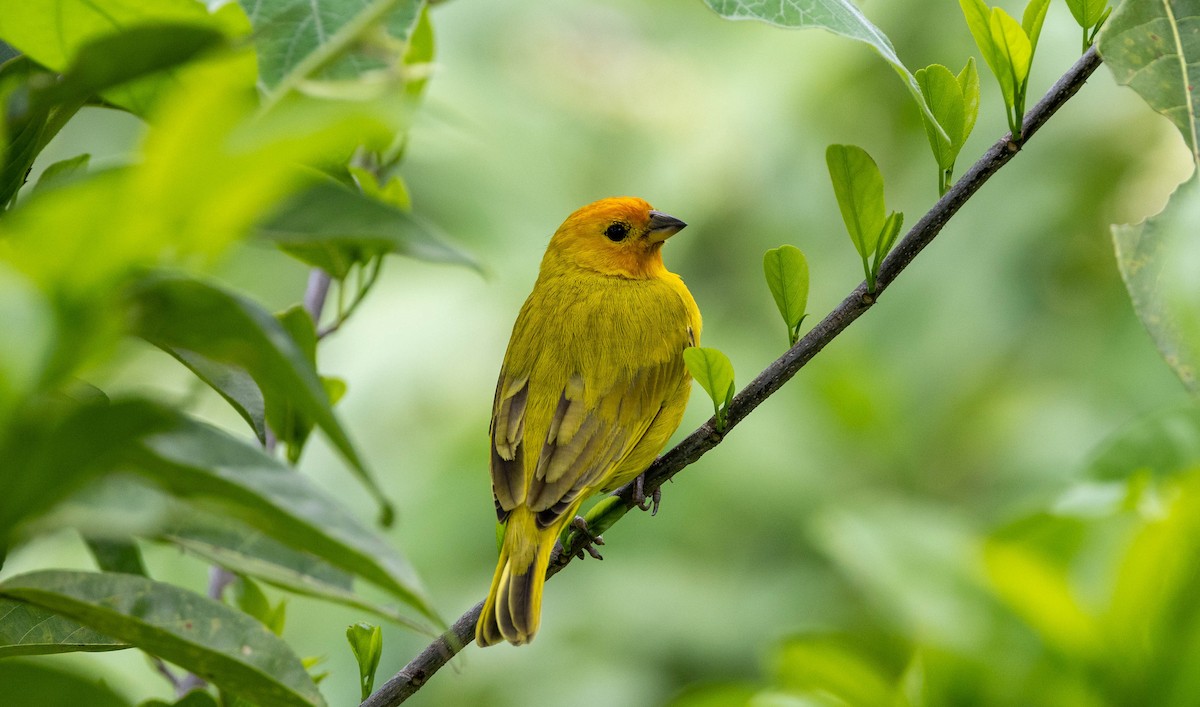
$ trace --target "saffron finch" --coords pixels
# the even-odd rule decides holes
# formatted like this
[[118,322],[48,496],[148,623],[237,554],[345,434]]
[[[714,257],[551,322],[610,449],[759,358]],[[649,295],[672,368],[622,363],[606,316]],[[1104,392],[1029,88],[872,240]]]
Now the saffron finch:
[[480,647],[507,641],[517,646],[529,642],[538,631],[546,570],[558,536],[588,496],[612,490],[636,478],[654,460],[680,422],[692,386],[681,352],[700,343],[701,314],[680,277],[666,270],[660,253],[664,242],[687,224],[655,210],[641,198],[621,197],[597,201],[571,214],[550,239],[536,282],[515,323],[497,385],[490,428],[492,448],[490,467],[496,511],[505,528],[499,560],[475,633]]

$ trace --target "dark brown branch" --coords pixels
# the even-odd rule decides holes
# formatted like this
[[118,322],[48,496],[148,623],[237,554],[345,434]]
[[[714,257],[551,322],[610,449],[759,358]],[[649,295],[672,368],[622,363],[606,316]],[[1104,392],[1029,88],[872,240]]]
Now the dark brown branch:
[[[1007,135],[991,147],[912,228],[880,266],[875,295],[868,295],[865,282],[861,284],[823,320],[737,394],[729,406],[725,433],[717,433],[712,418],[652,464],[645,473],[644,492],[649,494],[721,442],[725,435],[759,405],[788,381],[822,349],[874,304],[878,297],[920,251],[936,237],[946,223],[992,175],[1015,156],[1021,147]],[[459,651],[451,646],[463,647],[473,639],[475,624],[481,610],[482,602],[461,617],[452,627],[363,703],[360,707],[393,707],[413,693]],[[1078,91],[1102,61],[1092,46],[1025,116],[1022,144],[1026,143],[1050,117]],[[601,531],[636,506],[631,483],[614,493],[622,502],[603,514]],[[552,561],[548,575],[556,574],[572,560],[571,548],[578,547],[572,538],[567,540],[568,550]]]

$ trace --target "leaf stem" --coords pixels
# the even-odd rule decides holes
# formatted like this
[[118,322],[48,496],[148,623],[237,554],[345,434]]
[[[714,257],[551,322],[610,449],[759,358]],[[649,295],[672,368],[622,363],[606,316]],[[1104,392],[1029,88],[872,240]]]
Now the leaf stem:
[[[878,298],[867,296],[866,283],[860,283],[845,299],[793,346],[736,395],[728,408],[725,422],[730,430],[786,383],[828,344],[871,307]],[[876,282],[881,293],[941,231],[944,226],[983,185],[1018,153],[1010,149],[1011,136],[1004,136],[992,146],[926,214],[916,223],[882,263]],[[365,707],[395,707],[416,692],[474,637],[474,628],[482,608],[482,601],[461,616],[449,630],[429,646],[360,706]],[[726,436],[715,428],[716,419],[711,419],[650,465],[643,475],[642,494],[651,494],[722,441]],[[1093,46],[1063,75],[1026,117],[1024,131],[1026,141],[1080,89],[1102,61]],[[620,501],[617,518],[638,506],[633,482],[613,493]],[[564,554],[552,559],[547,575],[552,576],[567,566],[573,557]]]

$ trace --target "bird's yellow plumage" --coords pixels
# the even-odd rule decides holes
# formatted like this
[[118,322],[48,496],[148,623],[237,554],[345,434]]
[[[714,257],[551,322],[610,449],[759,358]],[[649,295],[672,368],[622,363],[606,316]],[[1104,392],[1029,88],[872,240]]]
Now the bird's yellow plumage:
[[642,199],[622,197],[601,200],[572,213],[550,240],[535,286],[517,318],[501,371],[493,407],[491,475],[497,513],[506,526],[498,566],[476,630],[476,640],[482,647],[505,641],[519,645],[531,640],[539,627],[542,590],[550,554],[559,535],[584,500],[595,493],[612,490],[636,478],[659,453],[680,422],[690,391],[690,379],[682,358],[683,348],[699,344],[701,318],[695,303],[680,277],[666,270],[661,257],[662,243],[686,224],[654,210]]

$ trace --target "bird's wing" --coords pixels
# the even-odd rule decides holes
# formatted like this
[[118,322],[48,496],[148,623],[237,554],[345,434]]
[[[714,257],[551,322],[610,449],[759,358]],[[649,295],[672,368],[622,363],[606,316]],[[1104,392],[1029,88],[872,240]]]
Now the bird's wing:
[[684,374],[681,356],[676,355],[633,370],[629,378],[621,380],[601,391],[588,391],[581,376],[572,376],[561,393],[529,487],[526,502],[543,526],[553,523],[582,496],[586,496],[600,488],[642,437]]

